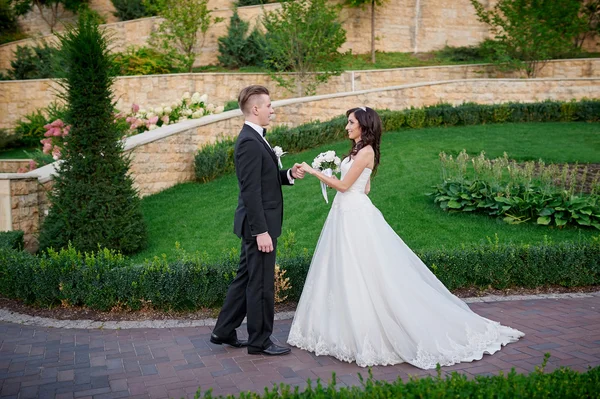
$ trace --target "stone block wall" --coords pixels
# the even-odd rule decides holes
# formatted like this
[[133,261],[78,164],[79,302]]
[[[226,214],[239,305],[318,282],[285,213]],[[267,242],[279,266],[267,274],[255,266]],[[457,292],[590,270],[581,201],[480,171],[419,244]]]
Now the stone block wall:
[[[280,88],[266,74],[240,74],[204,73],[202,74],[186,74],[154,75],[117,78],[113,87],[118,108],[123,111],[128,111],[133,103],[139,104],[145,107],[156,107],[163,103],[170,104],[186,91],[208,93],[210,102],[221,105],[231,100],[236,100],[240,89],[250,84],[262,84],[270,89],[274,100],[290,98],[292,94]],[[333,78],[326,84],[319,86],[316,94],[320,95],[363,90],[415,83],[445,80],[487,78],[521,78],[524,74],[499,72],[492,65],[460,65],[456,66],[403,68],[385,70],[350,71]],[[55,98],[55,94],[59,87],[50,80],[28,80],[26,81],[0,81],[0,128],[11,128],[25,115],[41,108],[47,107]],[[600,59],[551,60],[540,72],[540,78],[563,78],[600,77]]]
[[29,170],[31,159],[0,159],[0,173],[21,173]]
[[[10,185],[10,211],[12,226],[11,230],[23,230],[25,233],[24,237],[25,247],[30,250],[37,250],[37,237],[41,220],[40,215],[40,205],[39,198],[43,189],[36,176],[30,177],[17,177],[9,179]],[[2,203],[3,207],[6,204]]]
[[[375,34],[376,38],[376,50],[384,52],[426,52],[442,48],[446,45],[453,46],[465,46],[474,45],[491,36],[487,27],[478,21],[473,8],[469,0],[391,0],[376,8]],[[340,13],[340,19],[346,32],[347,40],[340,50],[344,52],[349,50],[356,54],[369,53],[371,48],[370,7],[355,8],[343,7]],[[110,18],[106,28],[114,33],[115,41],[114,51],[122,51],[132,45],[140,46],[146,44],[151,32],[160,21],[156,18],[147,18],[123,22],[116,21],[115,17]],[[195,66],[217,63],[218,46],[217,39],[226,34],[232,12],[233,0],[210,0],[209,5],[215,17],[222,17],[224,21],[211,26],[201,47]],[[241,18],[250,22],[251,27],[257,24],[265,11],[271,12],[280,8],[279,2],[262,6],[242,7],[238,10]],[[32,39],[0,45],[0,72],[10,68],[10,62],[17,45],[33,44]],[[92,0],[92,7],[102,13],[112,15],[112,3],[108,0]],[[597,39],[587,41],[584,47],[589,51],[598,51],[600,47]],[[39,21],[28,23],[31,28],[45,26]],[[340,4],[342,0],[332,0],[332,4]],[[495,0],[487,1],[490,7],[495,4]],[[41,33],[47,33],[42,28]]]
[[[43,15],[38,8],[34,6],[30,12],[24,16],[19,18],[18,22],[22,30],[26,33],[32,35],[46,35],[50,33],[50,28],[43,18],[49,19],[49,14],[48,10],[42,9]],[[117,22],[118,18],[113,15],[115,8],[110,0],[90,0],[89,5],[91,9],[96,11],[109,23]],[[59,7],[59,15],[60,19],[54,30],[59,31],[64,30],[65,25],[76,23],[76,17],[73,13],[66,11],[61,7]]]

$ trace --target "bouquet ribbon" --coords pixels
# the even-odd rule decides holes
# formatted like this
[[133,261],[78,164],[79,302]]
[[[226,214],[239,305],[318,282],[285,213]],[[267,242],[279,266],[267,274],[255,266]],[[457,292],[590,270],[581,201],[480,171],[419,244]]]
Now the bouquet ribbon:
[[[328,202],[327,190],[327,186],[325,183],[321,182],[320,181],[322,193],[327,204]],[[332,169],[330,168],[329,168],[322,171],[323,174],[329,177],[332,177],[333,173]]]

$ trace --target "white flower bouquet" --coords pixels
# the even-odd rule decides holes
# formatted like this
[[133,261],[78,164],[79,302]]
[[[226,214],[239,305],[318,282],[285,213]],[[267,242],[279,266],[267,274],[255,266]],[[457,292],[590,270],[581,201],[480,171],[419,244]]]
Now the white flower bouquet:
[[[314,159],[311,166],[315,169],[320,171],[328,177],[332,177],[334,173],[339,173],[340,171],[341,159],[336,155],[335,151],[330,150],[320,154]],[[328,198],[326,189],[327,187],[326,183],[320,182],[321,186],[322,194],[327,204],[328,202]]]

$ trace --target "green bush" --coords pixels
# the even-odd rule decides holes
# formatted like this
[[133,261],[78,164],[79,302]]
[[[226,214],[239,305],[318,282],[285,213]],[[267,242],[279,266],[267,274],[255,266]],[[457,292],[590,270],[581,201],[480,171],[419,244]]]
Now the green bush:
[[227,101],[224,106],[224,111],[228,111],[238,109],[239,107],[237,100],[229,100],[231,101]]
[[221,65],[230,68],[238,68],[246,66],[261,66],[264,64],[266,44],[264,36],[256,28],[248,35],[249,23],[240,18],[236,9],[230,19],[227,36],[218,38],[218,44],[219,52],[218,59]]
[[163,54],[153,49],[146,47],[135,48],[130,46],[125,52],[114,55],[113,60],[116,75],[123,76],[141,75],[162,74],[166,74],[181,71],[175,68]]
[[486,60],[489,54],[484,47],[480,46],[466,46],[454,47],[446,45],[443,49],[437,51],[437,55],[441,58],[449,60],[455,62],[481,62]]
[[[384,110],[378,111],[381,117],[384,131],[389,131],[436,126],[453,126],[510,122],[517,123],[537,121],[541,122],[572,121],[600,122],[600,100],[582,100],[569,102],[547,101],[536,103],[513,103],[486,105],[467,103],[456,106],[441,104],[420,108],[412,108],[398,111]],[[286,152],[295,153],[325,144],[347,139],[345,128],[347,121],[344,115],[325,122],[315,121],[292,128],[280,126],[270,129],[267,137],[272,146],[279,146]],[[212,176],[216,177],[234,171],[233,158],[223,156],[228,151],[233,151],[233,142],[229,142],[231,149],[220,148],[217,150],[211,146],[200,149],[196,158],[202,162],[202,167],[196,167],[196,178],[200,181],[209,181]]]
[[0,129],[0,150],[18,147],[20,146],[20,136],[6,129]]
[[112,13],[122,21],[126,21],[136,19],[153,16],[157,15],[156,2],[152,0],[111,0],[117,12]]
[[7,72],[12,79],[22,80],[29,79],[40,79],[57,77],[57,69],[63,68],[59,49],[51,47],[46,43],[35,46],[18,46],[14,54],[14,58],[11,62],[11,69]]
[[44,134],[47,130],[43,127],[50,122],[42,110],[37,110],[25,115],[22,119],[20,119],[17,123],[14,130],[15,135],[17,136],[24,147],[32,147],[41,145],[40,140],[44,138]]
[[142,265],[133,265],[130,260],[115,252],[105,249],[90,253],[81,253],[70,246],[59,251],[50,250],[37,257],[24,252],[0,246],[0,293],[9,297],[23,300],[27,303],[45,307],[58,305],[81,306],[106,311],[115,307],[136,310],[146,306],[162,310],[198,309],[217,306],[223,301],[228,285],[236,274],[238,258],[227,257],[218,262],[207,264],[199,257],[183,255],[180,260],[170,263],[160,258],[155,258]]
[[260,5],[272,3],[281,3],[286,2],[291,0],[236,0],[238,1],[234,4],[239,7],[248,6]]
[[234,170],[234,141],[230,139],[225,139],[212,144],[207,145],[195,155],[195,175],[197,180],[204,183],[213,180],[218,177],[225,174],[232,173]]
[[15,146],[30,148],[32,147],[41,146],[40,142],[44,137],[46,130],[44,126],[58,119],[64,120],[66,113],[66,106],[53,102],[46,108],[34,111],[24,116],[22,119],[18,121],[14,130],[15,136],[18,137],[18,142]]
[[235,4],[239,7],[249,6],[260,5],[268,3],[268,1],[266,0],[238,0]]
[[[399,378],[393,382],[374,379],[371,370],[368,371],[369,375],[365,380],[359,373],[361,384],[357,386],[338,386],[335,373],[333,373],[331,382],[325,387],[319,379],[314,385],[308,379],[308,387],[302,390],[283,383],[276,385],[270,390],[266,387],[263,393],[249,392],[241,393],[237,396],[226,396],[230,398],[258,399],[265,398],[308,399],[318,398],[323,399],[336,398],[340,399],[385,398],[419,399],[424,398],[520,398],[543,399],[550,397],[569,399],[591,398],[596,397],[600,381],[600,367],[590,368],[582,373],[563,367],[546,374],[545,370],[550,354],[546,354],[542,365],[536,367],[536,371],[527,375],[517,373],[514,369],[505,375],[502,371],[497,375],[476,376],[473,380],[465,374],[454,371],[442,379],[440,367],[437,371],[437,377],[428,376],[420,378],[411,378],[405,381]],[[203,394],[199,388],[195,397],[209,399],[218,398],[209,390]]]
[[590,241],[554,243],[546,242],[536,245],[500,244],[496,241],[478,246],[472,246],[450,250],[443,249],[424,251],[417,254],[428,266],[449,290],[468,287],[504,289],[510,287],[520,287],[531,288],[557,285],[567,287],[594,285],[600,283],[600,240],[596,238]]
[[[238,262],[237,253],[223,255],[218,261],[209,261],[199,255],[179,252],[176,262],[157,257],[139,265],[113,251],[104,249],[82,254],[71,246],[58,251],[49,250],[37,257],[16,249],[0,246],[0,295],[44,307],[60,305],[81,306],[105,311],[116,307],[135,310],[145,306],[160,310],[180,310],[219,306],[225,297],[228,286],[236,274]],[[600,284],[600,239],[555,244],[548,241],[537,245],[499,244],[495,242],[451,250],[441,249],[416,253],[450,290],[465,288],[490,288],[561,286],[570,287]],[[305,249],[303,252],[283,251],[278,253],[278,264],[286,272],[291,288],[286,294],[291,301],[299,300],[312,257]]]
[[27,36],[21,32],[17,21],[17,17],[11,4],[11,0],[0,0],[0,45],[6,43],[22,39]]
[[10,231],[0,232],[0,248],[5,248],[22,250],[24,246],[23,236],[24,238],[24,232],[20,230],[16,230],[14,231]]
[[38,148],[30,152],[28,151],[23,151],[27,158],[32,160],[35,164],[34,168],[39,168],[46,165],[53,163],[55,160],[52,155],[53,154],[48,153],[44,153],[41,149]]

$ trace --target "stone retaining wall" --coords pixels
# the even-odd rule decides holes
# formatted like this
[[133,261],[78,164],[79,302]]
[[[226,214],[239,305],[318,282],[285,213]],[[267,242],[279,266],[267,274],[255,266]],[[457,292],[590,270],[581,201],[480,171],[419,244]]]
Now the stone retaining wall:
[[[240,74],[205,73],[201,74],[180,74],[125,77],[117,78],[113,87],[119,110],[129,111],[132,102],[147,107],[155,107],[163,103],[169,104],[180,97],[185,91],[205,93],[209,94],[209,101],[219,105],[236,98],[240,89],[250,84],[263,84],[271,90],[273,99],[291,98],[292,94],[280,88],[266,74]],[[349,71],[333,78],[326,84],[320,86],[317,91],[318,95],[347,92],[423,82],[458,79],[523,77],[523,74],[498,72],[493,66],[482,64],[434,67],[404,68],[384,70]],[[58,85],[50,80],[29,80],[25,81],[0,81],[0,128],[12,128],[23,116],[38,109],[47,107],[54,100]],[[559,60],[551,61],[541,70],[540,78],[565,78],[600,77],[600,58],[590,59]]]
[[[376,7],[375,33],[376,37],[376,50],[382,52],[426,52],[439,49],[445,46],[465,46],[474,45],[491,36],[487,27],[478,21],[473,8],[469,0],[394,0],[385,2],[382,6]],[[340,13],[340,19],[346,32],[347,42],[339,49],[344,52],[349,50],[356,54],[370,53],[370,12],[368,7],[362,8],[343,7]],[[113,16],[105,27],[114,34],[115,43],[113,51],[122,51],[132,45],[143,46],[160,19],[155,18],[147,18],[124,22],[116,21]],[[213,16],[224,18],[224,21],[210,26],[195,65],[216,64],[218,51],[217,39],[226,34],[229,21],[233,11],[227,0],[209,1],[209,8],[214,9]],[[273,11],[280,8],[279,2],[262,6],[242,7],[238,9],[241,18],[250,22],[251,26],[256,25],[265,11]],[[10,68],[10,62],[17,45],[33,44],[34,40],[29,39],[22,41],[10,43],[0,46],[0,72]],[[589,39],[584,46],[588,51],[598,51],[600,47],[597,40]],[[96,8],[103,13],[113,15],[108,10],[112,5],[105,4]],[[38,22],[30,24],[39,28],[46,24]],[[96,0],[92,3],[107,3],[107,0]],[[332,0],[331,4],[339,4],[342,0]],[[496,1],[490,0],[489,5],[493,5]],[[51,38],[45,37],[51,42]]]
[[[50,34],[50,28],[44,20],[38,8],[34,7],[29,13],[22,17],[19,17],[18,22],[22,30],[27,33],[33,35],[43,35]],[[121,21],[114,14],[116,10],[111,0],[89,0],[89,7],[97,12],[105,19],[108,24]],[[62,16],[60,21],[56,26],[55,31],[59,31],[64,30],[66,24],[73,24],[76,20],[76,16],[70,12],[63,12],[61,6],[60,10]],[[208,9],[228,9],[232,8],[234,4],[234,0],[208,0]]]

